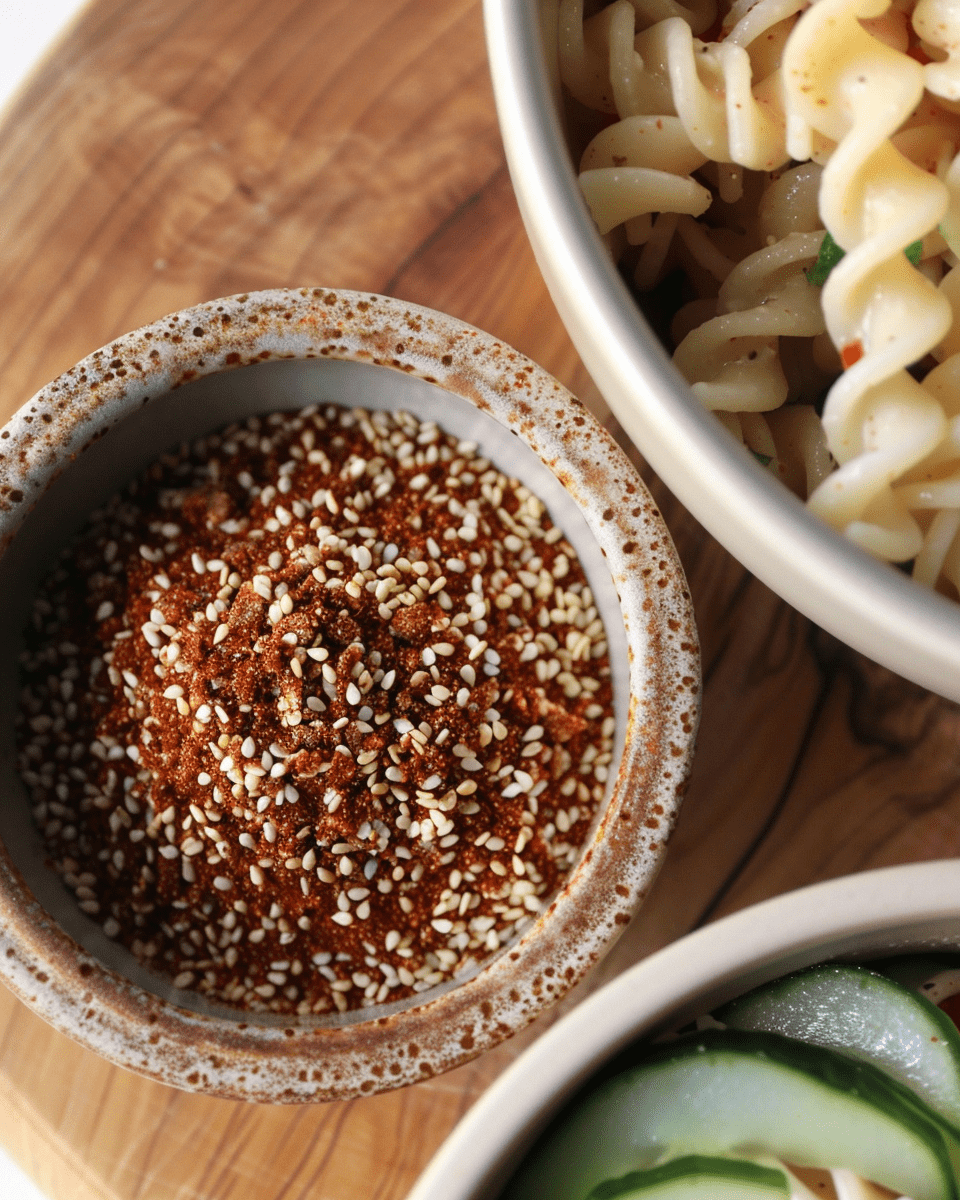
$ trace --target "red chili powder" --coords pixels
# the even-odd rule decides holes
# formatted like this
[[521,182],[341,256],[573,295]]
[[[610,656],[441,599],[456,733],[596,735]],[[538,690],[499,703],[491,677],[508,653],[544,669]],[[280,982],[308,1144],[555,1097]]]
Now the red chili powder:
[[412,416],[329,407],[250,419],[163,458],[94,517],[36,598],[23,664],[18,762],[52,863],[87,914],[148,967],[213,1000],[244,1009],[306,1014],[392,1002],[451,980],[510,942],[532,921],[575,861],[608,778],[613,732],[610,671],[603,625],[575,554],[538,499],[463,442]]

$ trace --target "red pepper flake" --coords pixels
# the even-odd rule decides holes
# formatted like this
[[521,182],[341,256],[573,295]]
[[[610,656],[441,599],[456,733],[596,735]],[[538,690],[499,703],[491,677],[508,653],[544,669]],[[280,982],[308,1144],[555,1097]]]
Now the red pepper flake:
[[614,727],[609,663],[603,625],[575,553],[536,497],[465,443],[412,416],[328,407],[250,419],[163,459],[96,515],[36,597],[23,660],[18,762],[49,857],[84,911],[147,966],[183,987],[239,1009],[308,1014],[392,1002],[450,981],[510,942],[537,916],[576,859],[606,788]]
[[843,347],[840,352],[840,356],[842,365],[845,370],[851,367],[862,358],[864,353],[862,344],[858,339]]

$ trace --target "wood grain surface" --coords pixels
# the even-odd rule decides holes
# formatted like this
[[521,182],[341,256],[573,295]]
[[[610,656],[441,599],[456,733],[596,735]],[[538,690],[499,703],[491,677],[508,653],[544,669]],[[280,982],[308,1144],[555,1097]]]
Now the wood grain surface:
[[[380,291],[445,310],[508,341],[552,371],[620,435],[559,323],[529,249],[507,175],[489,83],[478,0],[95,0],[8,111],[0,129],[0,413],[4,420],[41,385],[110,338],[187,304],[260,287],[318,285]],[[664,511],[690,579],[704,649],[704,711],[694,776],[664,869],[644,909],[588,987],[708,919],[804,883],[880,865],[960,853],[960,718],[957,708],[861,659],[818,631],[745,572],[690,517],[636,458]],[[113,1068],[46,1027],[7,993],[0,991],[0,1140],[55,1200],[400,1200],[456,1119],[545,1023],[452,1074],[391,1094],[340,1104],[275,1109],[182,1094]]]

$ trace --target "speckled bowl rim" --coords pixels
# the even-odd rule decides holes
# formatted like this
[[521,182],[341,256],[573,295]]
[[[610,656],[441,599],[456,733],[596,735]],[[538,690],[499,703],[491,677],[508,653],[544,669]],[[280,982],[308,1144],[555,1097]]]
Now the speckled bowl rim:
[[625,747],[609,804],[579,865],[548,909],[512,948],[460,986],[392,1015],[337,1028],[259,1025],[188,1013],[105,968],[64,933],[36,901],[4,847],[0,846],[0,976],[31,1009],[61,1031],[115,1063],[179,1088],[258,1102],[297,1102],[357,1096],[412,1083],[457,1066],[520,1029],[584,975],[627,924],[655,877],[686,781],[699,709],[698,647],[687,585],[661,516],[626,456],[582,405],[541,368],[498,340],[450,317],[390,298],[323,288],[258,292],[205,303],[165,317],[100,349],[36,394],[0,432],[0,549],[6,547],[31,505],[62,468],[125,416],[198,377],[273,359],[330,357],[373,364],[418,376],[465,398],[506,426],[534,451],[573,496],[603,552],[621,602],[629,650],[630,698]]
[[526,231],[557,310],[594,381],[624,428],[655,471],[700,523],[729,551],[772,590],[839,639],[900,675],[960,703],[960,607],[890,566],[877,561],[822,522],[739,445],[695,397],[643,317],[599,235],[582,196],[557,113],[554,90],[544,64],[537,0],[483,0],[486,39],[499,121],[510,172]]
[[960,859],[881,868],[808,886],[751,906],[685,936],[627,970],[555,1024],[493,1083],[448,1137],[409,1194],[406,1200],[494,1200],[535,1138],[562,1104],[615,1054],[639,1038],[674,1029],[730,999],[783,974],[826,960],[878,957],[919,950],[960,950]]

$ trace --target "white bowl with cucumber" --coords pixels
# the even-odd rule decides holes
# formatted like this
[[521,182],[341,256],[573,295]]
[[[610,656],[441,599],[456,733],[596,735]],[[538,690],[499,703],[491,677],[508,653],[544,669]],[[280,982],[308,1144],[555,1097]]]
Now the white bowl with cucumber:
[[938,1004],[960,989],[960,860],[894,867],[839,879],[774,898],[699,930],[635,966],[570,1012],[521,1056],[475,1105],[441,1148],[407,1200],[810,1200],[834,1195],[843,1200],[906,1196],[913,1200],[960,1200],[960,1032]]

